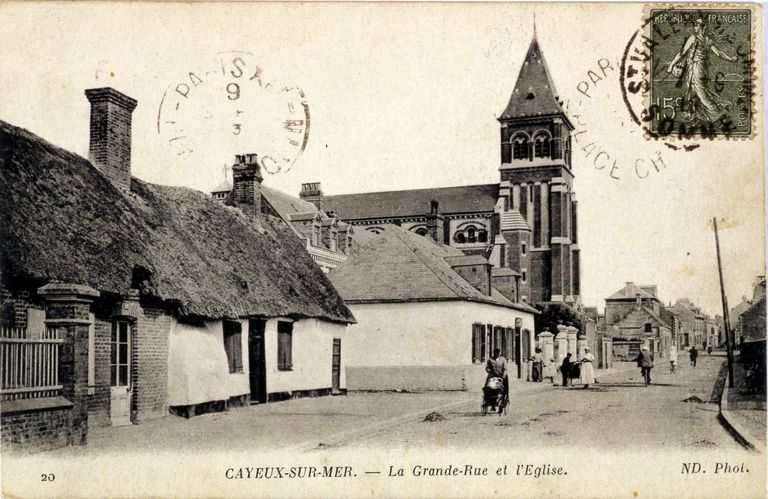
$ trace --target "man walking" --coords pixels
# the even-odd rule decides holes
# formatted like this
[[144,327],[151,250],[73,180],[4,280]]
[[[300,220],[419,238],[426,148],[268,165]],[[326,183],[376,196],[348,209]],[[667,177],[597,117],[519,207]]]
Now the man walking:
[[645,386],[651,384],[651,370],[653,367],[653,362],[654,358],[647,345],[643,345],[640,352],[635,360],[642,371],[643,377],[645,381]]
[[698,351],[695,346],[692,346],[689,352],[690,362],[691,362],[691,366],[696,367],[697,362],[697,358],[699,354]]

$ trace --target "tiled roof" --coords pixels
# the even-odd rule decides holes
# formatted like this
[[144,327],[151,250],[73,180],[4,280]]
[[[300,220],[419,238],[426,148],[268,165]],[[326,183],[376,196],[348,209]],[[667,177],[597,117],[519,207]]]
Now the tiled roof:
[[316,216],[316,212],[309,212],[307,213],[292,213],[287,216],[290,221],[302,221],[313,220]]
[[464,256],[461,251],[452,247],[435,243],[432,239],[413,233],[393,225],[384,225],[382,233],[373,237],[361,247],[358,253],[330,272],[330,278],[337,290],[347,302],[400,302],[446,300],[465,300],[489,303],[534,313],[534,309],[524,304],[512,303],[495,290],[490,297],[485,295],[459,276],[444,259]]
[[492,277],[516,276],[521,276],[521,274],[512,269],[508,268],[492,268],[491,273]]
[[262,194],[272,206],[285,220],[289,220],[290,215],[296,213],[316,213],[317,209],[314,204],[289,195],[275,189],[267,186],[262,183],[261,188]]
[[384,218],[395,218],[411,216],[423,216],[430,213],[430,203],[433,199],[438,201],[440,214],[493,212],[498,198],[499,184],[484,184],[479,185],[380,192],[363,193],[329,196],[325,196],[322,201],[324,210],[333,211],[341,220],[352,220]]
[[638,293],[642,299],[656,299],[653,295],[649,294],[640,287],[632,283],[627,283],[625,287],[615,293],[605,300],[612,300],[635,299]]
[[508,119],[558,114],[565,115],[557,99],[557,92],[537,40],[533,38],[530,45],[515,86],[507,106],[499,119]]
[[479,255],[465,255],[458,256],[448,256],[443,258],[449,265],[454,266],[483,265],[488,265],[490,264],[487,259]]
[[232,190],[232,185],[229,181],[225,181],[220,184],[214,189],[210,192],[213,194],[214,193],[229,192]]
[[503,231],[522,230],[527,231],[531,231],[531,228],[516,208],[512,210],[500,213],[500,229]]

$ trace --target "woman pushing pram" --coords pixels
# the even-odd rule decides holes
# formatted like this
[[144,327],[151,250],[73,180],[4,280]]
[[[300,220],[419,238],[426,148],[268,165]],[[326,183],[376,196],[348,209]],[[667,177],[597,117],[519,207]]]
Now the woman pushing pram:
[[506,359],[500,355],[500,349],[494,349],[493,354],[486,364],[487,377],[483,391],[483,402],[481,408],[482,414],[498,410],[499,414],[503,413],[509,404],[508,395],[509,390],[506,363]]

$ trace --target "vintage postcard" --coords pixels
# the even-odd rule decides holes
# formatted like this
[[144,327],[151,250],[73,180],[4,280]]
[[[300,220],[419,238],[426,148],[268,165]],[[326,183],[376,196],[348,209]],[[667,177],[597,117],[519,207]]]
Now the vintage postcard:
[[0,3],[0,402],[2,495],[10,497],[766,497],[766,354],[764,54],[763,7],[749,3],[475,3],[5,2]]

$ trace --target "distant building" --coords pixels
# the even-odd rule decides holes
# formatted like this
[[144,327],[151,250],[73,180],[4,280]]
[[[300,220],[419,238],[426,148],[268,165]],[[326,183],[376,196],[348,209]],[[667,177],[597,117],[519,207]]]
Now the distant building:
[[[262,184],[261,191],[264,203],[269,205],[272,209],[292,227],[297,237],[301,239],[307,251],[311,257],[320,267],[326,273],[340,264],[354,251],[354,228],[349,224],[340,221],[335,217],[317,209],[315,205],[266,186]],[[214,200],[225,204],[229,198],[233,186],[226,180],[210,192]]]
[[714,326],[710,331],[710,327],[712,320],[702,310],[687,298],[681,298],[668,308],[677,317],[680,322],[680,347],[696,346],[700,348],[704,347],[710,339],[710,335],[715,336]]
[[657,296],[657,287],[653,285],[636,285],[631,282],[627,282],[624,287],[606,299],[605,318],[605,327],[612,337],[613,343],[613,357],[617,360],[630,360],[636,356],[642,344],[647,344],[657,355],[666,356],[673,341],[674,323],[667,314]]
[[518,274],[492,268],[486,259],[478,255],[467,255],[456,248],[439,243],[398,226],[382,224],[379,234],[368,234],[357,253],[330,273],[330,279],[358,320],[346,336],[347,382],[349,389],[379,390],[406,389],[411,390],[464,389],[481,387],[486,374],[483,366],[496,347],[510,360],[511,377],[527,379],[528,362],[535,344],[534,332],[534,308],[515,301]]
[[[577,234],[577,205],[573,188],[574,177],[571,162],[571,136],[573,126],[563,109],[538,41],[534,37],[529,47],[512,94],[500,117],[500,182],[489,184],[340,195],[324,195],[318,182],[303,184],[300,199],[313,203],[319,209],[362,230],[381,234],[384,224],[393,224],[419,235],[434,233],[438,241],[471,255],[478,255],[488,259],[495,268],[508,268],[520,274],[519,299],[530,304],[554,302],[580,305],[580,253]],[[430,208],[432,200],[439,204],[439,214]]]

